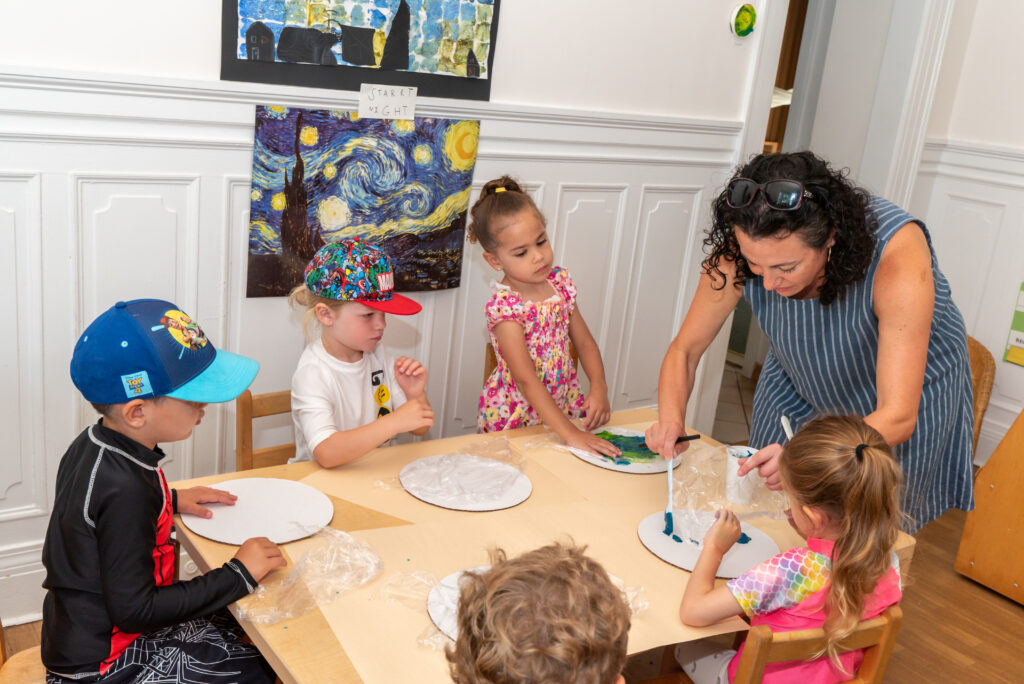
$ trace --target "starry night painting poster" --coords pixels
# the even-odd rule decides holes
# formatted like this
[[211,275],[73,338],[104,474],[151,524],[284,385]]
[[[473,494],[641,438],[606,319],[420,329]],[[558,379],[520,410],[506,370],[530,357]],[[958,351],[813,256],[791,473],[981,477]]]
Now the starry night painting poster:
[[349,237],[359,237],[386,250],[394,263],[396,291],[421,291],[459,287],[467,211],[479,132],[479,121],[429,118],[410,120],[360,119],[355,112],[260,106],[256,110],[250,210],[247,297],[283,296],[302,281],[305,266],[322,244]]
[[497,28],[499,0],[222,0],[221,79],[358,90],[362,82],[387,85],[417,86],[419,96],[489,100]]

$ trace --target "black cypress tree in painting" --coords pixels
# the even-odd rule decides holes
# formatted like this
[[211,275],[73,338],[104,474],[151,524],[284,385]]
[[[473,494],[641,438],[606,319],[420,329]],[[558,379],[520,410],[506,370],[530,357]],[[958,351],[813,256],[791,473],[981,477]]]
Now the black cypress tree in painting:
[[395,14],[384,48],[380,65],[381,70],[408,70],[409,66],[410,9],[406,1],[402,0]]
[[295,159],[290,178],[286,170],[284,192],[286,205],[282,213],[280,235],[282,253],[281,257],[283,269],[290,282],[301,282],[306,264],[324,243],[319,233],[314,234],[308,224],[308,202],[304,176],[304,164],[300,151],[300,136],[302,128],[302,112],[297,116],[295,135]]

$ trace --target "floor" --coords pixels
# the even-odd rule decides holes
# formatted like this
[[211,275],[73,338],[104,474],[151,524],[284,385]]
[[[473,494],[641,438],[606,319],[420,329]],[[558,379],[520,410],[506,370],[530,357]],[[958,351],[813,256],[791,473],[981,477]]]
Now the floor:
[[[923,528],[918,534],[911,574],[904,578],[903,621],[885,676],[886,684],[943,681],[985,684],[1021,682],[1020,654],[1024,649],[1021,628],[1024,623],[1024,607],[956,573],[953,564],[966,515],[963,511],[952,510]],[[721,442],[746,442],[754,383],[739,376],[736,367],[727,367],[724,375],[717,419],[713,436]],[[656,676],[660,669],[660,650],[635,655],[627,664],[625,673],[628,684],[633,684]],[[10,654],[39,644],[40,621],[4,629]]]
[[726,444],[735,444],[746,443],[748,439],[755,383],[753,379],[741,376],[739,365],[727,363],[723,373],[716,416],[711,435],[715,439]]

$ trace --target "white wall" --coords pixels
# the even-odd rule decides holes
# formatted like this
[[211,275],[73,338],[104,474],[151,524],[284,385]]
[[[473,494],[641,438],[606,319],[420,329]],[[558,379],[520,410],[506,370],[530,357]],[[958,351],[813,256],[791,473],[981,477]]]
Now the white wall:
[[[608,111],[648,113],[740,120],[745,110],[748,77],[759,36],[734,41],[726,26],[734,3],[696,0],[648,0],[639,4],[606,0],[506,0],[501,2],[491,101]],[[219,80],[221,0],[180,0],[171,4],[117,0],[61,0],[47,4],[45,13],[32,2],[4,2],[4,40],[0,42],[0,64],[210,81]],[[762,13],[770,4],[785,7],[785,2],[761,0],[755,4]]]
[[957,0],[928,129],[928,139],[910,208],[928,223],[941,264],[951,284],[955,301],[964,313],[969,334],[981,341],[996,357],[996,376],[992,396],[983,422],[976,461],[984,464],[1019,412],[1024,409],[1024,368],[1002,361],[1011,318],[1024,273],[1024,133],[1019,122],[1024,103],[1016,67],[1024,62],[1024,45],[1014,29],[1024,20],[1024,4],[1011,0]]

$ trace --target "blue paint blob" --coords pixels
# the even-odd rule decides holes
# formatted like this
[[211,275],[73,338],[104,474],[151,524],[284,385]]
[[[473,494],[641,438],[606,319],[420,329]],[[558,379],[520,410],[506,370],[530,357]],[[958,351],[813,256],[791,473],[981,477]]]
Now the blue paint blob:
[[679,536],[678,536],[674,534],[670,537],[674,540],[672,541],[680,542],[681,544],[682,540]]
[[738,538],[738,543],[742,544],[746,544],[750,542],[751,541],[751,537],[746,534],[741,532],[741,535],[739,539]]
[[692,538],[689,538],[690,543],[691,543],[698,546],[700,545],[700,542]]

